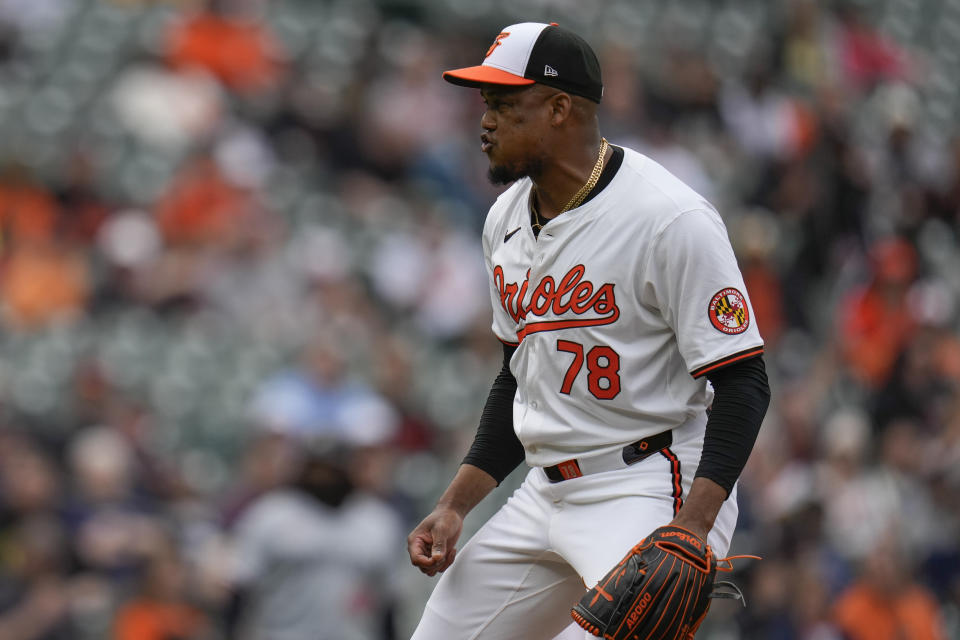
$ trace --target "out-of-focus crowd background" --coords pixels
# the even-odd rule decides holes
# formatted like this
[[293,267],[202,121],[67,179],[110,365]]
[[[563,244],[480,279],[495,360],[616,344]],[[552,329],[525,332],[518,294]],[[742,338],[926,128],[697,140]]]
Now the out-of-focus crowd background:
[[[603,134],[654,157],[713,201],[725,217],[764,337],[774,399],[741,485],[741,521],[732,552],[761,554],[734,575],[747,594],[747,609],[717,603],[701,634],[707,640],[918,640],[960,638],[960,0],[717,1],[233,0],[212,1],[0,0],[0,639],[153,640],[385,640],[408,637],[433,583],[407,564],[404,535],[429,510],[465,452],[502,353],[493,335],[478,233],[496,191],[485,183],[485,159],[479,152],[480,97],[441,82],[442,69],[479,63],[492,37],[511,22],[556,20],[588,37],[604,64]],[[473,530],[522,478],[518,471],[467,522]]]

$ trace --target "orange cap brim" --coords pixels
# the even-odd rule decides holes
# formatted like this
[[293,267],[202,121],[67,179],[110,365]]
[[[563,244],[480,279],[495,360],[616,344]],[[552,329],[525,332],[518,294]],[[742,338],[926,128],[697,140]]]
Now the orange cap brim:
[[479,87],[485,84],[519,86],[535,84],[535,81],[489,66],[478,65],[478,66],[469,67],[447,71],[443,73],[443,78],[453,84],[470,87]]

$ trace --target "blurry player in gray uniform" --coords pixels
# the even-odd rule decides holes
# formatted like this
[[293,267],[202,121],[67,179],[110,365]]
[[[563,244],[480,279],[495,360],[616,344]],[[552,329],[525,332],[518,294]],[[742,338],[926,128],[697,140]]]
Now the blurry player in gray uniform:
[[233,581],[234,593],[228,617],[228,637],[246,640],[370,640],[383,637],[386,608],[395,595],[393,580],[397,545],[402,539],[400,519],[389,506],[376,497],[356,488],[349,475],[355,452],[341,445],[326,451],[309,451],[294,482],[261,496],[240,516],[233,533],[234,552]]

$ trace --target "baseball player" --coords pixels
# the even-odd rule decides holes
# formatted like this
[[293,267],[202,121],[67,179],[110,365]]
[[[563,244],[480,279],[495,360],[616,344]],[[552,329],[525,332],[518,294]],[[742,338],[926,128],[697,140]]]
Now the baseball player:
[[[480,141],[493,183],[512,184],[489,210],[482,237],[493,308],[493,331],[503,344],[504,364],[490,391],[472,447],[435,509],[408,536],[411,562],[429,576],[443,573],[428,602],[413,640],[535,640],[570,634],[570,609],[631,550],[651,548],[637,543],[655,533],[692,545],[708,564],[726,555],[737,519],[736,482],[754,443],[769,400],[761,337],[723,222],[713,206],[652,159],[607,142],[599,133],[597,109],[603,93],[598,57],[581,37],[555,24],[524,23],[508,26],[494,39],[481,65],[443,73],[452,84],[479,88],[485,103]],[[458,553],[456,547],[464,516],[524,460],[530,468],[521,487]],[[600,584],[574,618],[590,632],[612,638],[642,636],[608,630],[587,609],[611,598]],[[631,625],[651,600],[648,593],[631,611]],[[681,625],[678,637],[691,638],[698,621]]]

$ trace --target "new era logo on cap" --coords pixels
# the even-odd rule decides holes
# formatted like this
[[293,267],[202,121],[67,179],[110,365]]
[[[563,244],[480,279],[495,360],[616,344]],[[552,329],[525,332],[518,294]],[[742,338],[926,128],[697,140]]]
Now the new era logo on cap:
[[[589,44],[578,35],[553,23],[519,23],[505,28],[494,38],[481,65],[448,71],[443,74],[444,79],[454,84],[479,88],[485,84],[519,86],[541,83],[600,103],[603,90],[599,62]],[[558,68],[564,72],[561,78]]]

